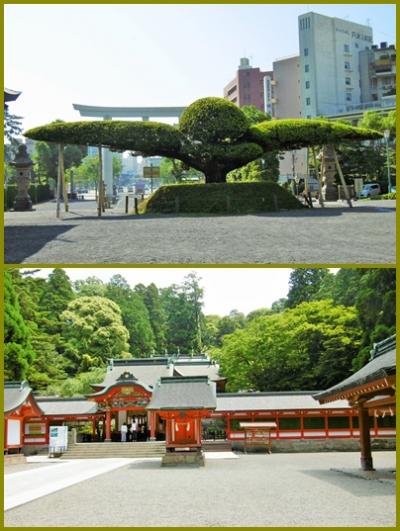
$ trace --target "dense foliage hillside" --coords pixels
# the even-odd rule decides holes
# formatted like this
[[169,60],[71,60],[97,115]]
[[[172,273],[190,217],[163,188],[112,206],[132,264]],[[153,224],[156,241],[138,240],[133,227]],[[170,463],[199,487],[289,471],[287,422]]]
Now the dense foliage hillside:
[[11,380],[27,379],[36,391],[71,396],[90,392],[90,383],[101,381],[109,358],[137,357],[206,351],[221,364],[221,370],[228,378],[228,390],[285,390],[326,388],[367,363],[371,343],[382,339],[395,332],[395,269],[342,269],[335,275],[324,269],[299,268],[292,270],[287,298],[278,300],[269,308],[256,309],[247,316],[233,309],[228,316],[203,315],[203,290],[195,273],[188,274],[181,284],[159,289],[155,284],[130,286],[122,276],[116,274],[106,284],[94,276],[72,283],[63,269],[54,269],[46,280],[31,273],[12,269],[5,274],[5,378]]

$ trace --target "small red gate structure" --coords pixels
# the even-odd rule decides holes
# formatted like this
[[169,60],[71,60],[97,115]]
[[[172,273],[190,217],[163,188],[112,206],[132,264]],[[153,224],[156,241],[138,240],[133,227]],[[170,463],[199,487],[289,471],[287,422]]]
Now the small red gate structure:
[[190,377],[161,377],[155,389],[151,401],[146,409],[158,412],[160,417],[166,421],[166,448],[167,452],[162,461],[162,466],[174,466],[180,464],[191,464],[204,465],[204,457],[201,450],[202,442],[201,438],[202,432],[201,426],[203,418],[211,416],[212,411],[216,409],[216,393],[215,384],[209,380],[207,376],[194,376]]
[[277,426],[276,422],[240,422],[240,427],[244,430],[245,434],[244,443],[244,450],[247,454],[247,448],[257,446],[265,447],[267,453],[271,454],[271,431],[276,430]]

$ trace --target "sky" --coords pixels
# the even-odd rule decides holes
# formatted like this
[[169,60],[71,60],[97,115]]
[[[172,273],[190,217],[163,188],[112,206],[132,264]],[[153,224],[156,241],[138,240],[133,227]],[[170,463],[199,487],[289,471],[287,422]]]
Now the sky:
[[[91,276],[95,276],[106,282],[115,274],[120,274],[125,278],[131,287],[141,283],[148,285],[153,282],[160,288],[182,283],[185,276],[192,272],[196,272],[200,278],[200,285],[204,290],[204,305],[203,310],[205,314],[228,315],[231,310],[235,309],[247,315],[252,311],[259,308],[271,307],[273,302],[287,295],[291,269],[287,268],[187,268],[172,268],[165,267],[161,268],[63,268],[73,282]],[[46,278],[53,269],[47,268],[39,270],[35,275]],[[336,272],[337,268],[330,271]]]
[[10,104],[10,112],[24,117],[23,124],[25,129],[58,119],[79,120],[79,115],[72,107],[72,103],[111,106],[184,106],[203,96],[223,96],[223,88],[234,76],[241,57],[249,57],[253,66],[266,70],[271,69],[275,59],[298,53],[297,16],[311,11],[372,26],[376,43],[383,41],[395,43],[395,6],[391,4],[272,4],[268,5],[248,4],[191,5],[57,4],[6,4],[5,9],[5,57],[4,78],[6,88],[23,91],[18,100]]

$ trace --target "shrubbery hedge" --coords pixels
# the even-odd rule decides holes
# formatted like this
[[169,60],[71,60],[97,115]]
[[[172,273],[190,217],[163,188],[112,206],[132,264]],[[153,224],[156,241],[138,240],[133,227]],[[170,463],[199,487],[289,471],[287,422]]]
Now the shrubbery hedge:
[[240,214],[257,213],[304,208],[302,204],[290,193],[274,182],[241,182],[235,183],[191,184],[162,186],[148,199],[144,206],[143,213],[161,213],[166,214],[173,213],[214,214]]
[[[32,184],[29,189],[29,194],[31,198],[33,204],[43,202],[51,199],[55,196],[48,184],[41,184],[36,186]],[[4,208],[9,209],[13,208],[14,201],[17,194],[17,186],[12,184],[7,186],[7,190],[5,190],[4,197]]]
[[379,132],[367,129],[336,122],[332,122],[325,119],[283,119],[279,120],[265,121],[251,126],[248,135],[249,140],[256,142],[263,147],[266,151],[275,150],[290,150],[315,145],[338,144],[346,140],[359,141],[381,138],[382,136]]

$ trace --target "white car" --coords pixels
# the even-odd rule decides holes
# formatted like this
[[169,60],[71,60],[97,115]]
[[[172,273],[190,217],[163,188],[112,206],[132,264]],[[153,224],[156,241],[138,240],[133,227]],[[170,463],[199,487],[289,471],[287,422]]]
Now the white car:
[[364,185],[360,195],[361,198],[366,198],[374,196],[382,194],[381,193],[381,189],[379,184],[377,183],[369,183]]

